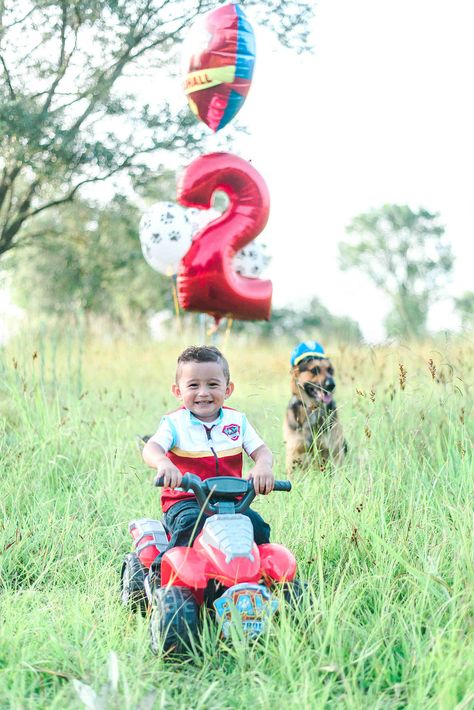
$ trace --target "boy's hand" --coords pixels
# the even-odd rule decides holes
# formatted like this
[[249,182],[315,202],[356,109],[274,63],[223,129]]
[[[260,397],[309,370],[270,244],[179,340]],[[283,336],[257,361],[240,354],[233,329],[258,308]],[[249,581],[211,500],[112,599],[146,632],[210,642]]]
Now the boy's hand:
[[257,494],[261,494],[265,495],[271,492],[274,486],[275,479],[271,466],[257,465],[251,470],[250,477],[253,480],[254,488]]
[[183,476],[179,470],[171,461],[167,460],[167,461],[162,463],[157,466],[157,474],[155,477],[155,482],[162,478],[164,487],[168,487],[173,489],[177,487],[181,484]]

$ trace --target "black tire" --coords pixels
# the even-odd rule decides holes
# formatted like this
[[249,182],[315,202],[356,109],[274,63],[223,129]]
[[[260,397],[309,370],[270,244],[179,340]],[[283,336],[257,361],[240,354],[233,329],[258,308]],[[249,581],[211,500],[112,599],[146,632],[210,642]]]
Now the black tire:
[[150,642],[152,653],[157,654],[161,648],[165,652],[181,653],[185,651],[190,642],[197,634],[199,622],[199,607],[191,590],[181,587],[161,587],[154,591],[149,625],[151,638]]
[[133,552],[126,555],[122,566],[121,579],[121,598],[122,604],[134,612],[139,610],[142,614],[146,614],[147,603],[144,582],[147,571],[140,561],[136,553]]
[[297,609],[302,599],[306,594],[308,590],[308,583],[296,579],[291,582],[287,582],[282,585],[282,593],[284,601],[293,609]]

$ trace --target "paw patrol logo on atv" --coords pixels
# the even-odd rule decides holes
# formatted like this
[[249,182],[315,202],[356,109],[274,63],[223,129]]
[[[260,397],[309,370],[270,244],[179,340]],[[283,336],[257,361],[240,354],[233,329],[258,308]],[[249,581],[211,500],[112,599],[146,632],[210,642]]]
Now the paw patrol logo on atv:
[[243,583],[232,586],[219,598],[214,601],[214,606],[218,620],[222,622],[222,634],[224,638],[228,638],[230,634],[230,624],[237,617],[241,622],[244,633],[250,637],[255,637],[263,633],[267,620],[278,610],[278,600],[274,599],[264,585]]

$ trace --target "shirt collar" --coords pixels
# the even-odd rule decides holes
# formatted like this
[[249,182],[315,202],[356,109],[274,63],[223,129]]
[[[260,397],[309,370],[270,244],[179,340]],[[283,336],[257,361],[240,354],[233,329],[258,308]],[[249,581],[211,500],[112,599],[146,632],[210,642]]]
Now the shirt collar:
[[204,422],[196,417],[190,410],[187,410],[189,414],[190,423],[195,424],[207,426],[211,425],[212,426],[217,424],[221,422],[224,415],[222,407],[219,411],[218,417],[212,422]]

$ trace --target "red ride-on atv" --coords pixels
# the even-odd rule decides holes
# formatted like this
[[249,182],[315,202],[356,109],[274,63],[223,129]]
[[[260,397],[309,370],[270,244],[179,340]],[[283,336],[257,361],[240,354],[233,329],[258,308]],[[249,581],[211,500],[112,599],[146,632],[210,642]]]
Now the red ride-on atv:
[[[247,510],[256,495],[252,481],[226,476],[210,478],[203,481],[191,473],[183,475],[180,489],[194,492],[203,514],[207,516],[203,529],[191,547],[174,547],[163,555],[161,565],[161,586],[152,593],[148,580],[148,570],[155,557],[167,547],[169,537],[162,522],[146,519],[131,521],[129,528],[134,540],[135,551],[125,557],[122,569],[122,602],[133,609],[150,610],[151,649],[156,653],[159,649],[180,651],[197,634],[199,621],[199,607],[203,605],[213,607],[225,637],[229,636],[231,624],[238,618],[245,634],[257,637],[264,629],[267,621],[278,608],[279,600],[273,593],[279,589],[283,589],[283,597],[293,603],[301,594],[303,586],[295,579],[296,559],[283,545],[271,543],[258,546],[254,543],[252,522],[242,513]],[[275,481],[274,491],[291,491],[290,481]]]

